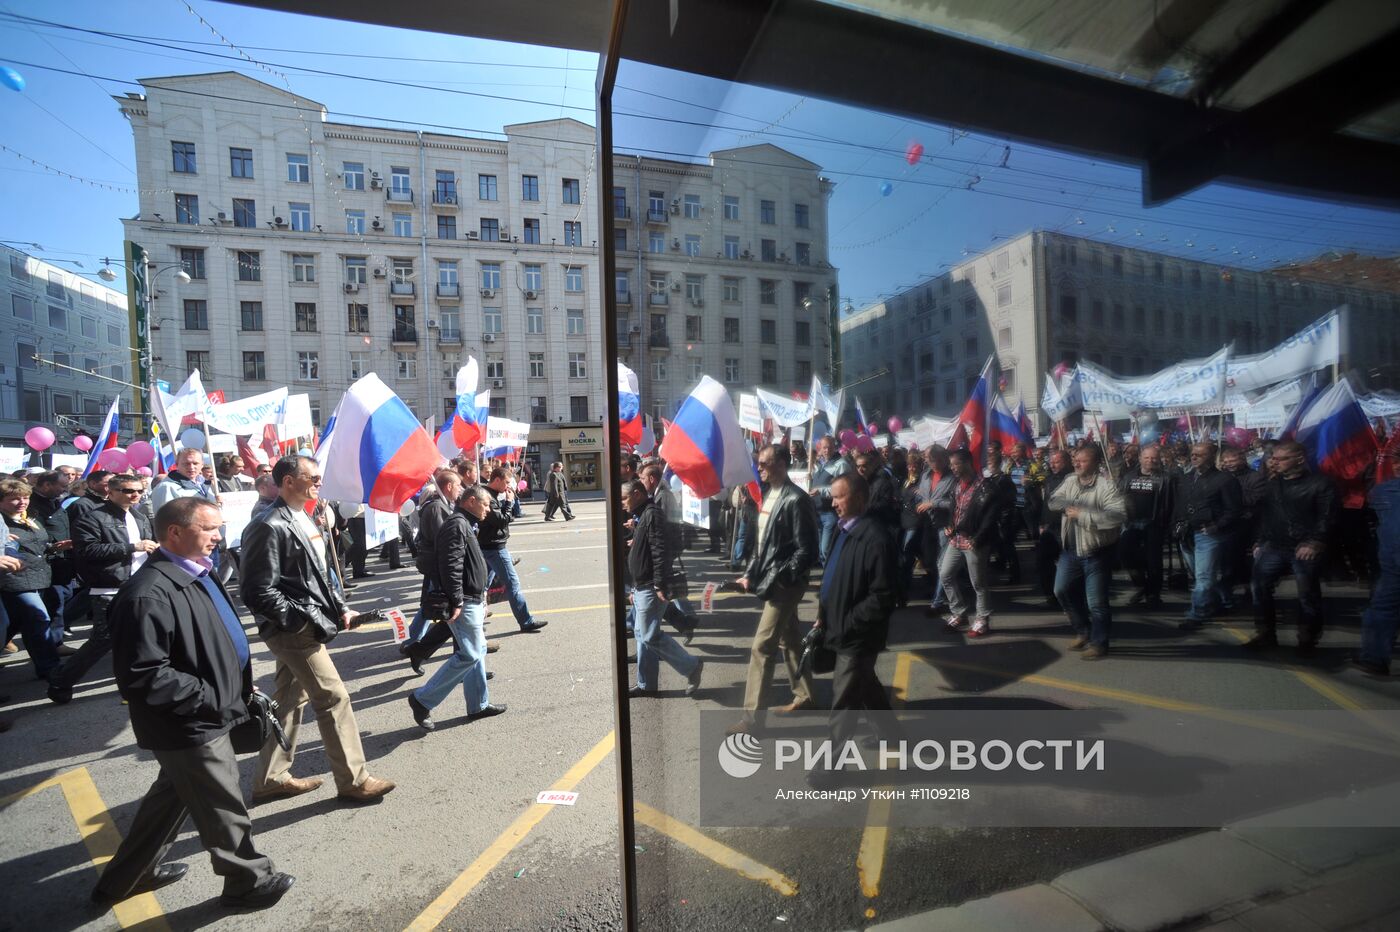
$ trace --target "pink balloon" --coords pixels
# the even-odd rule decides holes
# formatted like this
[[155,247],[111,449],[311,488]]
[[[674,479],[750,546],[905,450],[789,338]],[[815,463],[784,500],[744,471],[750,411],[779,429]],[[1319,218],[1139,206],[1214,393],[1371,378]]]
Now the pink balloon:
[[131,466],[140,467],[150,463],[155,458],[155,448],[149,443],[142,440],[131,442],[126,451],[127,459]]
[[518,481],[518,492],[524,493],[529,491],[529,484],[523,479]]
[[1251,438],[1248,430],[1235,426],[1233,426],[1225,429],[1224,438],[1228,446],[1243,449],[1249,446]]
[[849,447],[853,445],[857,435],[854,431],[848,428],[840,431],[838,436],[842,447]]
[[104,451],[99,457],[98,464],[103,468],[113,472],[125,472],[130,465],[125,451],[119,447]]
[[1177,419],[1176,425],[1177,429],[1185,431],[1190,429],[1190,420],[1188,416],[1183,416]]
[[1057,380],[1063,379],[1070,372],[1070,368],[1066,363],[1062,362],[1053,367],[1053,374]]
[[75,448],[82,452],[87,452],[91,450],[94,444],[92,438],[86,435],[80,435],[74,437],[72,442]]
[[857,437],[855,447],[858,452],[869,452],[875,450],[875,445],[873,439],[868,434]]
[[41,451],[48,449],[55,441],[55,435],[49,428],[38,426],[29,429],[25,435],[25,442],[32,450]]
[[898,416],[890,417],[887,423],[888,428],[891,433],[898,433],[904,426],[902,421]]
[[152,469],[148,466],[142,466],[137,469],[138,476],[148,477],[152,476]]
[[880,427],[876,422],[871,422],[865,426],[865,430],[868,435],[873,436],[880,433]]
[[908,164],[912,166],[916,164],[922,156],[924,152],[924,145],[916,140],[910,142],[906,150],[905,157]]

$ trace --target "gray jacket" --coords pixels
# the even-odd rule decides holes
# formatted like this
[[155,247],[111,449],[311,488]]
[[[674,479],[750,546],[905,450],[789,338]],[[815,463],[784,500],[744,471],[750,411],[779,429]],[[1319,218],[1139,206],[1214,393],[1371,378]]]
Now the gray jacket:
[[[1109,476],[1097,475],[1093,484],[1086,486],[1074,474],[1059,484],[1049,500],[1048,509],[1061,517],[1060,541],[1079,555],[1088,555],[1116,543],[1126,518],[1126,504],[1116,483]],[[1077,517],[1071,518],[1063,514],[1070,506],[1078,509]]]

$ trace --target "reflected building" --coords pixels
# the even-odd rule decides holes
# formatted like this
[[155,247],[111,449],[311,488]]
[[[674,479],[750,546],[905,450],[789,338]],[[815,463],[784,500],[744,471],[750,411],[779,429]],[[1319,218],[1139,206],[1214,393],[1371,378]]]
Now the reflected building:
[[1400,386],[1400,331],[1393,325],[1400,308],[1400,289],[1381,289],[1360,274],[1341,280],[1322,280],[1303,266],[1256,271],[1047,231],[1032,231],[1007,240],[885,300],[847,315],[840,324],[844,376],[872,418],[929,414],[948,417],[960,410],[989,355],[996,353],[1008,402],[1023,398],[1029,412],[1037,413],[1045,373],[1062,362],[1072,365],[1082,358],[1123,376],[1145,375],[1182,360],[1207,356],[1231,341],[1239,354],[1265,351],[1338,305],[1349,305],[1343,332],[1343,368],[1360,390]]

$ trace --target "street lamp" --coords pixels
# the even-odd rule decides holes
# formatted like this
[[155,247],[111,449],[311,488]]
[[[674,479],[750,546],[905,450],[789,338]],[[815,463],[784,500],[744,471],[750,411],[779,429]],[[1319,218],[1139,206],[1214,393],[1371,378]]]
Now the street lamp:
[[[118,276],[117,271],[111,268],[112,260],[104,258],[104,264],[97,274],[103,280],[109,282],[115,281]],[[187,284],[191,282],[191,277],[184,269],[181,263],[172,263],[159,271],[167,271],[171,268],[179,268],[174,277],[181,284]],[[157,268],[158,264],[147,260],[147,268]],[[118,260],[120,265],[124,263]]]

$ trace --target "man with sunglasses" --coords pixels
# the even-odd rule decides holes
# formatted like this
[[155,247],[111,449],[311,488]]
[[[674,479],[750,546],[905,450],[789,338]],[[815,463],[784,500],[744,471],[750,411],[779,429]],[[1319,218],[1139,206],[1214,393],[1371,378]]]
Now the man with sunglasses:
[[127,474],[114,474],[107,483],[107,499],[102,505],[88,510],[75,521],[72,528],[74,564],[78,579],[87,588],[92,626],[90,635],[82,647],[49,674],[48,699],[63,705],[71,700],[74,686],[112,647],[108,618],[109,608],[118,590],[158,547],[150,522],[138,507],[145,490],[141,477]]
[[244,530],[241,598],[256,618],[259,633],[276,659],[274,694],[279,721],[293,748],[285,752],[277,741],[269,742],[261,752],[252,791],[254,801],[299,795],[321,787],[321,778],[295,778],[290,773],[304,704],[312,704],[340,799],[366,803],[380,798],[395,788],[394,782],[370,776],[350,698],[326,646],[339,631],[352,626],[358,613],[350,611],[334,584],[322,529],[307,515],[306,505],[317,500],[322,480],[319,463],[310,456],[288,455],[277,461],[272,474],[280,496],[271,508]]

